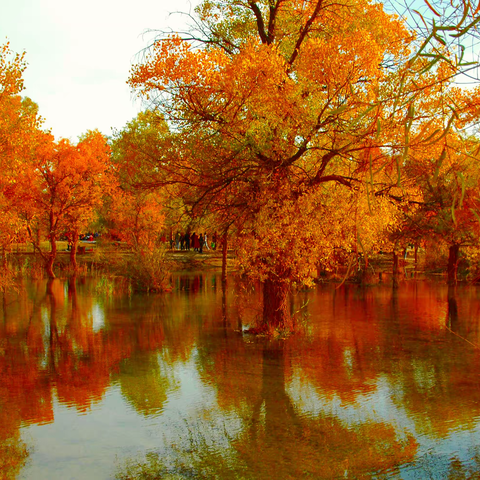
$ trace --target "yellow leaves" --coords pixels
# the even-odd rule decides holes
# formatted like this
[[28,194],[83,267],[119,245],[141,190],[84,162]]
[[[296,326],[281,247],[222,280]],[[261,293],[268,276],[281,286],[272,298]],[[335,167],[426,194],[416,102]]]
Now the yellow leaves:
[[172,36],[166,39],[160,40],[155,43],[151,54],[147,57],[145,62],[132,68],[129,83],[133,88],[139,88],[143,94],[155,90],[172,89],[196,85],[206,87],[215,82],[224,65],[228,63],[228,59],[224,52],[219,49],[202,50],[193,48],[191,44],[177,36]]
[[[309,283],[318,262],[330,262],[336,249],[341,248],[348,252],[372,252],[393,232],[400,229],[406,189],[402,189],[404,168],[414,165],[420,170],[428,169],[430,160],[441,158],[440,142],[457,119],[454,115],[445,123],[445,92],[449,87],[453,67],[443,60],[432,68],[429,58],[418,56],[411,62],[409,49],[414,38],[399,18],[386,14],[382,5],[363,0],[347,0],[337,3],[281,1],[277,10],[275,4],[208,0],[198,8],[200,26],[207,37],[194,48],[193,44],[173,36],[157,42],[144,64],[134,67],[129,83],[142,94],[150,95],[168,120],[176,122],[181,160],[175,164],[183,171],[179,174],[171,169],[168,174],[176,177],[191,204],[214,206],[227,218],[237,218],[242,232],[239,257],[246,271],[263,278],[281,278],[300,283]],[[462,99],[465,117],[472,117],[474,111]],[[441,161],[438,165],[440,176],[448,163]],[[448,51],[436,51],[447,59]],[[447,101],[455,104],[455,92]]]
[[381,75],[381,71],[378,67],[383,53],[380,48],[373,40],[369,31],[356,31],[346,34],[342,32],[336,33],[327,39],[319,38],[312,38],[307,41],[300,52],[297,62],[297,67],[299,75],[303,82],[316,82],[319,86],[326,85],[330,90],[340,86],[353,85],[363,77],[369,77],[373,80]]
[[28,98],[21,98],[20,93],[23,89],[23,80],[22,76],[26,66],[24,58],[26,54],[13,54],[8,43],[0,47],[0,165],[4,173],[10,170],[18,170],[20,160],[31,155],[32,149],[36,141],[42,121],[38,114],[38,106]]
[[6,96],[15,95],[19,94],[23,89],[23,80],[22,75],[26,67],[25,58],[25,53],[21,54],[14,54],[10,48],[8,41],[5,45],[0,45],[0,109],[2,102]]
[[360,192],[349,191],[330,184],[324,188],[296,198],[290,196],[278,185],[276,198],[265,192],[263,197],[257,200],[263,205],[254,220],[245,225],[243,231],[238,240],[239,251],[237,258],[244,273],[260,279],[284,279],[300,285],[311,285],[312,280],[317,277],[320,265],[323,269],[333,268],[337,260],[339,251],[363,251],[367,255],[379,248],[387,230],[396,220],[396,210],[388,200],[378,197],[367,198],[368,192],[364,190]]

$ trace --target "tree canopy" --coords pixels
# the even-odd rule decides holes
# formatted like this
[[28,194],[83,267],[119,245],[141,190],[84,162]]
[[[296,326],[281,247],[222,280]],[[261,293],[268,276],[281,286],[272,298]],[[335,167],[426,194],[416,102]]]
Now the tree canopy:
[[[265,282],[265,317],[268,324],[281,327],[288,322],[287,294],[292,283],[309,284],[320,258],[324,261],[333,255],[335,238],[354,250],[362,250],[362,236],[373,236],[388,228],[391,216],[384,215],[384,222],[372,221],[372,207],[382,196],[395,205],[406,201],[409,191],[403,187],[404,166],[414,152],[439,144],[458,118],[457,91],[452,81],[464,65],[446,43],[440,48],[443,32],[458,34],[460,28],[435,27],[431,35],[421,39],[399,16],[387,13],[383,4],[360,0],[264,1],[203,1],[196,9],[194,29],[188,34],[160,36],[142,62],[133,67],[129,84],[163,114],[176,133],[177,151],[171,155],[168,165],[178,183],[187,187],[185,195],[194,207],[209,211],[234,224],[242,254],[239,260],[247,273]],[[352,215],[360,197],[362,191],[365,205],[371,204],[361,215]],[[463,30],[473,27],[462,19]]]

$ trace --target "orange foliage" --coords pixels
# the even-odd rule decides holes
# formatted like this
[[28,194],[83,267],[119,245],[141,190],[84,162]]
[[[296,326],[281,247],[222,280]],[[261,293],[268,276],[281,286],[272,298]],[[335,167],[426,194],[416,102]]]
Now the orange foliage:
[[437,105],[456,70],[446,54],[433,69],[428,57],[416,56],[412,59],[415,37],[397,17],[386,14],[381,5],[365,1],[338,3],[288,0],[272,4],[205,1],[196,10],[205,33],[200,48],[174,34],[158,40],[144,62],[133,67],[129,83],[139,94],[153,101],[155,105],[177,128],[177,149],[158,170],[168,170],[170,182],[178,184],[183,197],[194,210],[216,214],[223,227],[234,228],[238,237],[238,257],[245,271],[265,283],[275,283],[279,298],[263,311],[275,325],[286,326],[288,321],[283,299],[290,286],[298,284],[310,285],[319,268],[330,269],[337,248],[366,255],[390,242],[389,234],[400,228],[401,215],[395,203],[408,198],[401,182],[401,167],[413,146],[425,146],[432,139],[431,130],[444,120],[431,105]]
[[[45,257],[48,275],[53,278],[53,264],[56,254],[56,242],[61,234],[77,233],[88,226],[95,219],[96,211],[103,202],[103,196],[108,193],[115,183],[109,171],[109,149],[104,136],[96,131],[86,133],[77,145],[73,145],[67,140],[53,141],[50,135],[45,134],[36,147],[36,157],[23,163],[22,170],[4,187],[4,193],[9,203],[9,207],[22,218],[36,247]],[[48,254],[41,252],[39,244],[40,232],[45,232],[51,246],[51,250]]]
[[164,156],[170,145],[168,128],[162,117],[157,116],[154,112],[147,111],[141,113],[121,131],[117,132],[112,143],[112,155],[115,172],[119,180],[119,188],[108,206],[108,211],[105,215],[111,225],[124,241],[130,244],[137,250],[144,248],[151,249],[157,243],[164,227],[165,208],[165,196],[159,187],[160,183],[158,164]]

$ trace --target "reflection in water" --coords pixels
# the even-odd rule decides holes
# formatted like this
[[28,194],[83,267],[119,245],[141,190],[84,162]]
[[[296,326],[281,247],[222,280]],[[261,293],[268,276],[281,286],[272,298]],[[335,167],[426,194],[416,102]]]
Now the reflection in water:
[[3,294],[0,327],[0,478],[52,479],[69,478],[161,478],[172,474],[176,478],[468,478],[480,471],[479,291],[474,287],[459,287],[455,290],[425,282],[400,285],[400,289],[343,287],[337,290],[326,286],[296,295],[292,307],[301,312],[299,333],[287,339],[269,340],[244,334],[241,327],[254,321],[258,295],[231,284],[229,291],[223,291],[220,277],[209,275],[177,276],[175,290],[167,296],[95,296],[95,280],[28,282],[25,295]]

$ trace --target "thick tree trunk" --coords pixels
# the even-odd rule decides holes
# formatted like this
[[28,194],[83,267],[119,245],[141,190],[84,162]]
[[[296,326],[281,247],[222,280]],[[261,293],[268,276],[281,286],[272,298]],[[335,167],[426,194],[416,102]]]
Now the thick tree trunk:
[[57,250],[56,242],[55,238],[51,238],[50,241],[51,249],[50,253],[47,258],[45,267],[48,278],[52,279],[56,278],[53,270],[54,263],[56,258]]
[[272,332],[274,330],[288,330],[292,328],[292,323],[289,308],[289,300],[290,286],[285,282],[266,280],[263,284],[263,314],[261,330]]
[[[276,344],[264,346],[262,368],[262,384],[261,397],[263,400],[264,416],[264,424],[257,422],[258,426],[262,425],[265,430],[265,434],[267,439],[280,438],[285,441],[289,441],[298,434],[302,434],[303,430],[300,424],[297,412],[293,406],[292,401],[286,390],[286,385],[284,343]],[[278,419],[282,419],[282,426],[279,427]]]
[[457,283],[457,275],[459,256],[459,251],[460,245],[454,244],[449,247],[449,253],[447,271],[447,282],[451,285]]

